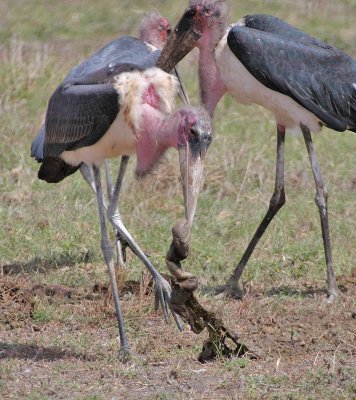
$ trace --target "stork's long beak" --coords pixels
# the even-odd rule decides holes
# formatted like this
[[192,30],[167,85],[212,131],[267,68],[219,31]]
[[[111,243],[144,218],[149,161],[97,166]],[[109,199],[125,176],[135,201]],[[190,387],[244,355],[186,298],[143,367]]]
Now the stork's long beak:
[[195,131],[196,135],[190,141],[185,144],[178,145],[179,159],[185,207],[185,216],[190,228],[192,225],[196,209],[200,189],[203,179],[203,170],[205,155],[212,138],[211,133],[201,132]]
[[201,35],[201,34],[194,29],[194,20],[195,12],[188,8],[170,35],[166,43],[157,62],[156,66],[169,73],[196,45]]
[[178,94],[182,102],[186,105],[190,105],[190,103],[188,95],[184,84],[180,74],[177,67],[174,68],[174,73],[177,78],[179,86],[178,87]]

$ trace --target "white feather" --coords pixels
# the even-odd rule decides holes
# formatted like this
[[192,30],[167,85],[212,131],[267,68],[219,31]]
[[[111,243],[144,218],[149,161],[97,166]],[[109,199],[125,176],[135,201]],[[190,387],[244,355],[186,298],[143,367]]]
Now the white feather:
[[142,114],[143,110],[142,105],[142,98],[146,90],[152,85],[159,99],[159,111],[165,115],[172,113],[175,107],[175,99],[178,89],[178,80],[174,77],[158,68],[151,68],[144,71],[139,71],[124,73],[117,76],[114,86],[119,95],[120,107],[123,110],[128,109],[128,117],[132,124],[137,135],[142,128]]

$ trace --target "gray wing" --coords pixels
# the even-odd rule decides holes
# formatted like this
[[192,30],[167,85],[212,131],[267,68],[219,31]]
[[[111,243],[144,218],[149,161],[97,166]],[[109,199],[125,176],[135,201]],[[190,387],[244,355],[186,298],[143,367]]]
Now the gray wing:
[[67,87],[62,84],[56,90],[51,97],[48,106],[45,124],[44,157],[58,157],[64,150],[71,150],[81,147],[93,144],[103,136],[115,119],[119,111],[119,101],[117,92],[111,84],[81,85],[76,85]]
[[[356,130],[356,90],[355,86],[356,74],[356,61],[341,51],[308,36],[284,23],[280,31],[276,28],[276,32],[266,32],[242,26],[234,26],[230,31],[228,37],[228,44],[231,50],[255,78],[267,87],[291,97],[298,103],[316,115],[324,124],[337,131]],[[301,40],[292,40],[295,35]]]
[[86,60],[72,69],[63,81],[66,83],[85,84],[100,83],[106,83],[111,82],[114,76],[124,72],[135,70],[144,70],[154,66],[160,54],[160,51],[151,52],[145,43],[133,37],[124,36],[113,41],[95,53]]

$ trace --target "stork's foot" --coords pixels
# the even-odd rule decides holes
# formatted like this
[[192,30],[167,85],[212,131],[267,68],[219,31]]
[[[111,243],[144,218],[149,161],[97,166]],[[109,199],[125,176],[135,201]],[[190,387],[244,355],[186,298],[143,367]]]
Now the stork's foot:
[[118,358],[120,362],[125,363],[129,362],[131,359],[133,355],[133,353],[129,346],[124,346],[119,349]]
[[244,290],[241,288],[237,282],[228,282],[227,284],[220,286],[217,287],[214,292],[214,297],[217,299],[230,298],[228,299],[242,300],[245,294]]
[[330,304],[332,304],[334,303],[340,298],[341,292],[337,286],[333,287],[335,288],[329,289],[328,290],[327,296],[326,298],[326,302]]
[[118,354],[118,358],[120,362],[124,364],[129,364],[142,365],[147,362],[144,358],[138,355],[134,352],[128,346],[126,347],[121,347]]

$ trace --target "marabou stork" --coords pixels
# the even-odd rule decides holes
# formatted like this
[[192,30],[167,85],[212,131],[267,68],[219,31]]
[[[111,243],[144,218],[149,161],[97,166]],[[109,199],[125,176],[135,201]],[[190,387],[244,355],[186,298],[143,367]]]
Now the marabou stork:
[[[151,51],[162,49],[167,39],[171,32],[171,27],[168,21],[157,12],[150,12],[142,19],[139,30],[139,39],[145,43]],[[36,138],[33,142],[31,151],[32,155],[37,154],[37,159],[41,160],[43,158],[42,153],[45,130],[45,125],[43,124]],[[123,240],[118,233],[117,235],[117,241],[118,259],[119,265],[124,266],[126,257],[123,251],[127,247]],[[87,165],[82,164],[80,171],[85,180],[86,180],[95,192],[95,186],[91,169]],[[108,161],[106,159],[105,164],[106,179],[108,195],[110,198],[111,196],[113,188],[109,165]],[[173,69],[180,82],[180,90],[179,94],[184,103],[189,103],[188,97],[186,93],[184,85],[176,68]],[[123,179],[129,159],[129,156],[122,156],[120,168],[121,180]]]
[[324,125],[339,132],[347,130],[356,131],[356,61],[340,50],[329,45],[270,15],[248,15],[235,24],[227,26],[227,7],[224,0],[192,0],[169,38],[162,56],[168,58],[174,56],[174,61],[181,59],[195,46],[199,48],[199,70],[202,101],[212,116],[218,102],[225,92],[229,92],[238,102],[245,104],[255,103],[264,107],[274,114],[277,126],[277,156],[275,188],[267,213],[256,231],[241,260],[224,288],[224,293],[236,297],[241,297],[242,292],[237,284],[248,260],[260,238],[275,215],[285,202],[284,181],[284,145],[286,129],[301,129],[309,156],[316,186],[316,195],[315,200],[320,214],[325,255],[327,267],[328,295],[329,301],[333,301],[339,294],[332,261],[327,208],[327,190],[324,184],[310,132],[318,132]]
[[85,165],[93,168],[94,177],[87,176],[90,184],[94,181],[99,212],[101,232],[101,246],[108,269],[113,292],[120,337],[120,353],[124,358],[131,353],[125,332],[124,321],[121,311],[115,276],[112,248],[109,243],[106,225],[104,208],[107,208],[107,217],[120,236],[144,264],[151,274],[155,282],[156,298],[156,306],[161,303],[166,321],[168,319],[168,308],[171,290],[170,285],[159,273],[136,243],[125,227],[117,210],[117,203],[122,180],[122,167],[120,169],[114,189],[109,197],[109,204],[105,204],[102,193],[99,166],[107,159],[119,156],[137,155],[136,175],[142,176],[152,169],[167,148],[176,147],[179,153],[185,205],[186,218],[190,226],[194,216],[202,172],[202,162],[211,139],[211,121],[207,112],[202,108],[185,107],[174,111],[174,98],[179,89],[178,79],[166,72],[172,70],[159,57],[160,53],[138,39],[126,36],[115,40],[72,69],[50,97],[45,120],[45,126],[35,139],[32,146],[32,154],[41,164],[38,174],[39,178],[51,183],[59,182]]
[[[158,49],[162,49],[167,39],[171,32],[171,27],[168,21],[157,12],[150,12],[142,19],[139,30],[139,39],[146,44],[150,51],[154,51]],[[31,155],[40,161],[43,159],[43,145],[45,134],[45,125],[43,124],[37,136],[33,142],[31,150]],[[118,261],[119,265],[124,266],[126,257],[125,251],[126,243],[117,231],[117,245]],[[95,193],[95,184],[93,180],[93,174],[91,168],[83,163],[80,168],[80,171],[83,177],[89,184]],[[109,164],[107,160],[105,160],[105,167],[107,190],[109,199],[111,198],[113,187]],[[123,180],[123,179],[129,159],[128,154],[121,157],[120,172],[120,179]],[[178,70],[174,68],[175,73],[180,81],[180,96],[185,103],[189,102],[184,86],[178,74]],[[112,46],[116,45],[114,40],[111,45]],[[69,76],[72,72],[74,71],[70,71]]]

